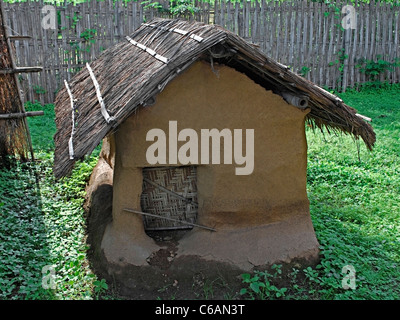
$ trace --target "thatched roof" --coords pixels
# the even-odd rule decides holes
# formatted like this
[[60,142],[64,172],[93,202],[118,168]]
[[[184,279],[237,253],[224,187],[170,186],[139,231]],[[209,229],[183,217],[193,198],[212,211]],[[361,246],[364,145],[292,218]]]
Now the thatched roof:
[[[57,132],[54,138],[56,147],[55,154],[54,173],[57,178],[67,175],[71,170],[75,161],[91,153],[106,135],[113,131],[140,106],[150,102],[173,79],[197,60],[204,59],[214,63],[222,63],[246,74],[261,86],[278,94],[288,93],[300,97],[308,97],[308,105],[311,109],[308,118],[315,127],[341,131],[362,139],[370,150],[375,142],[375,134],[370,125],[357,115],[355,110],[343,103],[340,99],[307,80],[290,71],[289,68],[267,57],[255,46],[219,26],[179,20],[156,19],[140,27],[129,37],[105,51],[86,68],[80,71],[56,96],[56,118]],[[74,111],[72,117],[72,104]]]

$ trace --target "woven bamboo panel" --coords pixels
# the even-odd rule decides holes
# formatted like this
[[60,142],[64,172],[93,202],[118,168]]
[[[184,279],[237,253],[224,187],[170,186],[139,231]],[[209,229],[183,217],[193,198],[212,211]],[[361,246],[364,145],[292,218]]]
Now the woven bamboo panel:
[[[186,222],[195,223],[197,216],[197,171],[195,166],[188,166],[186,167],[177,167],[143,168],[143,191],[141,197],[141,207],[143,212],[149,213]],[[146,216],[143,215],[145,230],[160,230],[183,229],[193,228],[189,225],[184,225],[180,223],[163,219]]]

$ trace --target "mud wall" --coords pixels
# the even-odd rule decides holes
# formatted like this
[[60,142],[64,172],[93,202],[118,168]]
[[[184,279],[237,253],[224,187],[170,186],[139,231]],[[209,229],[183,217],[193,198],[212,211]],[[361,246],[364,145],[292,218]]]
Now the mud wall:
[[[117,263],[126,263],[136,265],[146,265],[146,258],[159,249],[158,245],[145,234],[141,215],[127,212],[123,208],[140,209],[140,197],[142,190],[142,167],[151,167],[146,158],[146,151],[155,141],[146,141],[146,136],[150,129],[159,128],[169,135],[169,121],[177,121],[177,131],[187,128],[195,129],[201,140],[201,129],[243,129],[243,150],[246,150],[244,129],[254,129],[254,171],[249,175],[235,175],[235,168],[240,167],[234,160],[232,164],[198,164],[197,179],[199,209],[197,222],[218,229],[215,233],[195,228],[179,243],[178,255],[193,255],[231,263],[245,269],[281,260],[302,257],[317,256],[318,246],[309,213],[309,204],[306,191],[307,147],[304,125],[308,110],[302,111],[286,103],[281,97],[266,90],[241,73],[229,67],[214,65],[213,69],[208,63],[199,61],[170,83],[157,97],[154,105],[142,108],[123,123],[115,134],[115,158],[113,196],[113,221],[106,230],[102,246],[108,260]],[[185,143],[180,141],[177,149]],[[221,149],[221,161],[224,155]],[[167,160],[169,150],[167,145]]]

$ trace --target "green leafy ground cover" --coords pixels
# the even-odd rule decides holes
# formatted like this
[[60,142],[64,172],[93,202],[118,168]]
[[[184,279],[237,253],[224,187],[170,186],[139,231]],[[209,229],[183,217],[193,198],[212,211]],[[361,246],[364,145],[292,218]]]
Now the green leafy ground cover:
[[[28,119],[37,161],[33,163],[15,163],[10,170],[2,168],[0,173],[0,299],[88,299],[95,298],[94,290],[98,280],[89,267],[86,254],[87,248],[84,241],[85,233],[85,223],[83,207],[85,185],[96,160],[96,154],[79,164],[70,178],[55,181],[52,172],[54,146],[53,137],[55,132],[54,113],[54,105],[27,104],[27,110],[44,110],[45,116]],[[55,270],[52,278],[51,270]]]
[[[308,175],[308,192],[311,205],[311,213],[318,240],[321,245],[322,260],[317,278],[312,281],[321,288],[315,295],[322,298],[393,299],[400,299],[400,88],[398,84],[381,89],[367,89],[361,92],[350,92],[340,95],[344,101],[372,119],[372,124],[377,136],[377,141],[373,152],[367,151],[364,145],[360,142],[359,151],[353,140],[347,136],[325,136],[308,132],[309,150]],[[341,271],[344,265],[353,265],[356,272],[356,289],[343,292],[341,282],[334,281],[339,273],[339,281],[343,278]]]
[[[312,220],[320,246],[321,262],[314,268],[308,267],[304,269],[292,268],[282,273],[282,266],[276,264],[271,270],[243,275],[244,287],[241,292],[248,298],[263,299],[365,299],[396,300],[400,298],[400,105],[400,85],[391,85],[383,89],[367,88],[359,92],[351,91],[339,95],[345,102],[357,109],[360,113],[372,118],[372,124],[377,136],[377,141],[373,152],[369,152],[364,145],[343,134],[331,135],[314,132],[307,126],[308,154],[308,192]],[[350,276],[349,267],[354,271],[354,281],[350,287]]]
[[[308,190],[312,220],[321,248],[321,261],[316,267],[274,266],[269,270],[243,275],[242,290],[238,292],[229,292],[225,297],[248,299],[400,299],[400,208],[399,204],[400,186],[400,85],[393,85],[380,89],[365,89],[361,92],[348,92],[340,95],[345,102],[373,120],[372,124],[377,135],[377,142],[373,152],[367,151],[364,145],[345,135],[330,135],[313,132],[307,127],[308,149]],[[42,106],[36,103],[27,103],[27,110],[45,110],[45,116],[28,119],[37,160],[33,163],[16,163],[9,169],[0,167],[0,299],[80,299],[117,298],[106,283],[92,272],[88,258],[88,248],[85,243],[84,189],[98,155],[99,148],[87,159],[78,163],[70,177],[55,182],[52,171],[54,149],[53,138],[55,130],[53,105]],[[342,268],[351,265],[355,272],[355,288],[345,290],[342,285],[344,277],[349,273]],[[214,288],[208,284],[200,298],[213,298]]]

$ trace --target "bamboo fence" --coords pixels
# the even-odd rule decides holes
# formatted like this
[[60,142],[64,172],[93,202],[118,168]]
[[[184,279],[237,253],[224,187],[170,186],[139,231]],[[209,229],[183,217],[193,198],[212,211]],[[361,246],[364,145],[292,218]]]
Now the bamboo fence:
[[[346,3],[342,1],[332,1],[328,4],[310,1],[285,1],[259,0],[235,2],[220,0],[215,0],[214,5],[207,2],[197,2],[198,12],[187,17],[201,22],[218,24],[259,46],[266,55],[289,67],[309,80],[321,86],[342,90],[373,80],[369,74],[363,71],[364,61],[374,61],[377,68],[382,67],[383,72],[378,73],[377,80],[393,83],[400,82],[400,68],[396,66],[391,69],[389,64],[399,61],[400,55],[400,6],[384,2],[352,3],[356,14],[356,23],[353,29],[343,29],[341,22],[348,14],[342,11]],[[52,103],[64,80],[68,80],[88,62],[92,61],[106,49],[122,40],[129,35],[143,23],[155,17],[169,17],[167,13],[151,8],[147,8],[143,2],[135,1],[128,2],[117,0],[90,1],[78,4],[65,3],[56,6],[56,29],[46,29],[42,27],[42,20],[50,13],[41,11],[46,4],[41,0],[36,2],[4,3],[6,14],[6,24],[12,35],[30,35],[32,39],[14,40],[15,52],[19,67],[36,65],[44,67],[43,72],[36,74],[21,74],[19,78],[23,88],[25,101],[37,100],[43,103]]]

